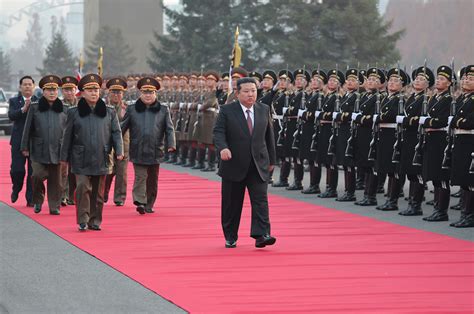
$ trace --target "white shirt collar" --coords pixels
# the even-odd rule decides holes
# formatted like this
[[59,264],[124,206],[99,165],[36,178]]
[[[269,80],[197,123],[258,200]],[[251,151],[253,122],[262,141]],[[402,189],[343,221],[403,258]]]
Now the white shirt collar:
[[244,106],[239,102],[240,105],[245,115],[246,115],[248,109],[249,111],[250,109],[250,114],[253,115],[254,111],[254,105],[251,106],[253,107],[248,108]]

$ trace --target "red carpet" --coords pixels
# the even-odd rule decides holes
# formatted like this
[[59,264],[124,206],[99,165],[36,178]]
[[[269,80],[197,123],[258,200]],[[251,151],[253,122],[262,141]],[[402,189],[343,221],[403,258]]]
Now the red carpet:
[[[130,192],[125,208],[105,205],[103,231],[78,233],[75,223],[75,209],[70,206],[62,209],[60,216],[50,216],[45,205],[42,213],[35,215],[31,208],[26,208],[23,195],[14,207],[61,237],[190,312],[239,313],[339,312],[350,313],[472,313],[474,309],[474,244],[446,236],[413,229],[273,195],[270,200],[273,233],[278,239],[276,246],[263,249],[254,249],[254,242],[249,236],[249,208],[247,202],[241,226],[240,238],[237,249],[225,249],[220,224],[220,184],[193,176],[162,170],[160,175],[157,213],[139,217],[132,205]],[[0,199],[10,205],[9,146],[6,141],[0,141],[0,154],[4,156],[0,168]],[[129,191],[133,174],[130,166]]]

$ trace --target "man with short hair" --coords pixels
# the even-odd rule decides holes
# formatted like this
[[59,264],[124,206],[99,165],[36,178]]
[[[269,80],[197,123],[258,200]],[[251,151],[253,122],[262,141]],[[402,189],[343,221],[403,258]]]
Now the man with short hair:
[[11,202],[14,203],[17,201],[19,192],[22,190],[26,172],[25,169],[25,163],[28,163],[28,172],[26,184],[26,195],[27,206],[33,207],[32,198],[32,186],[31,179],[32,169],[29,158],[23,155],[20,150],[20,146],[24,127],[28,111],[32,102],[39,100],[33,94],[35,86],[35,82],[31,76],[24,76],[19,81],[20,87],[20,91],[17,97],[13,97],[9,101],[8,117],[13,123],[10,141],[11,149],[11,166],[10,173],[12,184]]
[[58,97],[58,90],[62,82],[60,78],[54,75],[47,75],[40,80],[39,85],[43,91],[43,95],[38,102],[32,103],[28,112],[21,143],[21,151],[25,157],[30,156],[32,163],[33,172],[32,176],[33,186],[33,193],[34,213],[40,213],[44,201],[45,191],[44,180],[47,180],[47,190],[49,211],[51,215],[60,215],[61,196],[63,191],[61,179],[61,168],[59,160],[60,149],[62,140],[63,131],[65,127],[66,115],[65,110],[61,101]]
[[221,107],[213,132],[215,145],[220,155],[219,174],[222,178],[222,226],[226,240],[225,248],[235,248],[238,237],[238,232],[246,187],[251,200],[252,216],[251,237],[256,240],[255,246],[259,248],[274,244],[276,239],[270,235],[270,226],[267,191],[270,172],[273,168],[276,161],[275,144],[270,107],[266,105],[256,102],[257,92],[257,84],[253,78],[244,78],[237,81],[236,96],[238,100]]

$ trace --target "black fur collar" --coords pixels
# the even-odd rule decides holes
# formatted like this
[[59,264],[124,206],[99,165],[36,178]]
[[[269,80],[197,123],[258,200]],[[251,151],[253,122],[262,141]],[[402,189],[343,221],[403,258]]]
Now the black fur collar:
[[157,101],[152,105],[147,107],[141,100],[142,99],[138,99],[135,104],[135,108],[137,112],[144,112],[147,108],[152,111],[154,112],[158,112],[160,110],[161,106],[159,102]]
[[38,108],[40,112],[43,112],[48,110],[51,109],[56,112],[58,113],[63,112],[63,105],[62,101],[58,98],[54,101],[52,105],[50,107],[49,103],[45,97],[43,97],[45,96],[41,97],[38,103]]
[[[80,117],[84,117],[90,114],[92,111],[91,107],[88,105],[87,101],[83,98],[82,97],[79,101],[77,106]],[[106,116],[107,112],[106,105],[104,101],[100,98],[99,99],[96,104],[94,110],[94,114],[102,118]]]

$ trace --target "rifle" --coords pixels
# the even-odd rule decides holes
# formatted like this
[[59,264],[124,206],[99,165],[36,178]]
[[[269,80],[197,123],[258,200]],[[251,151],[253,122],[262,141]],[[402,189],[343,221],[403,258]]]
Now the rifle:
[[[314,122],[314,135],[313,133],[310,149],[311,152],[315,152],[317,151],[318,141],[318,134],[320,122],[318,118],[315,113]],[[322,99],[322,88],[319,88],[318,93],[317,104],[316,112],[317,110],[317,112],[321,111]],[[318,63],[318,77],[320,73],[320,66]],[[320,78],[317,79],[320,80]],[[318,86],[319,87],[319,83]]]
[[[396,141],[393,146],[394,150],[392,156],[392,163],[396,163],[396,164],[400,163],[401,159],[401,150],[403,139],[403,127],[402,123],[398,123],[397,126]],[[404,114],[404,100],[402,92],[400,92],[398,106],[398,115],[400,116]],[[400,76],[400,66],[398,63],[398,72]]]
[[[299,150],[301,141],[301,137],[303,132],[303,127],[304,121],[302,117],[298,117],[297,126],[297,128],[293,135],[294,138],[292,144],[292,149],[297,150]],[[302,94],[300,106],[299,110],[306,110],[306,104],[305,106],[306,101],[306,97],[305,88],[303,87],[301,93],[302,91]],[[303,68],[303,74],[305,74],[305,65]]]
[[[422,166],[423,156],[423,152],[425,141],[425,131],[421,124],[419,124],[418,131],[418,142],[416,146],[415,147],[415,153],[414,155],[412,164],[415,166]],[[428,113],[428,100],[427,89],[425,89],[423,97],[422,110],[422,114],[421,112],[422,117],[426,117]],[[424,72],[426,76],[426,60],[425,58],[424,67]]]
[[184,91],[185,90],[181,91],[181,101],[179,104],[179,109],[177,125],[176,130],[177,132],[181,132],[182,130],[183,125],[184,115],[183,111],[186,106],[185,99]]
[[[444,155],[442,163],[442,169],[450,169],[452,161],[452,153],[454,146],[454,129],[451,125],[451,123],[448,124],[447,144],[444,151]],[[456,100],[454,96],[455,91],[454,68],[454,56],[451,61],[451,67],[452,71],[451,80],[451,87],[450,85],[452,100],[450,110],[450,117],[449,122],[451,122],[451,120],[456,114]]]
[[[330,155],[335,155],[336,151],[337,139],[338,133],[339,123],[337,123],[335,117],[333,117],[332,126],[332,132],[331,136],[329,140],[329,145],[327,154]],[[338,84],[336,91],[336,98],[334,112],[339,113],[340,109],[340,99],[339,90],[339,86]],[[336,65],[336,76],[338,73],[338,65]]]
[[373,131],[372,135],[373,137],[371,141],[369,150],[368,155],[368,160],[373,162],[376,158],[376,154],[378,138],[379,129],[379,125],[380,124],[376,123],[375,115],[379,116],[380,112],[380,92],[378,88],[377,87],[376,96],[376,100],[374,116],[373,127]]
[[[352,120],[351,123],[351,132],[350,136],[347,141],[347,144],[345,152],[345,156],[349,158],[354,158],[354,145],[355,139],[357,135],[357,126],[354,120]],[[359,110],[360,104],[360,87],[358,87],[356,94],[356,99],[354,107],[354,111],[355,113],[359,113],[360,109]]]
[[[283,119],[282,126],[278,134],[277,142],[277,146],[279,147],[283,147],[285,142],[285,135],[287,127],[288,120],[285,109],[284,111],[283,109]],[[285,91],[284,90],[285,95],[285,99],[283,108],[286,108],[288,111],[289,103],[289,97],[288,84]],[[287,63],[286,73],[287,79],[289,79],[288,70],[288,65]]]

